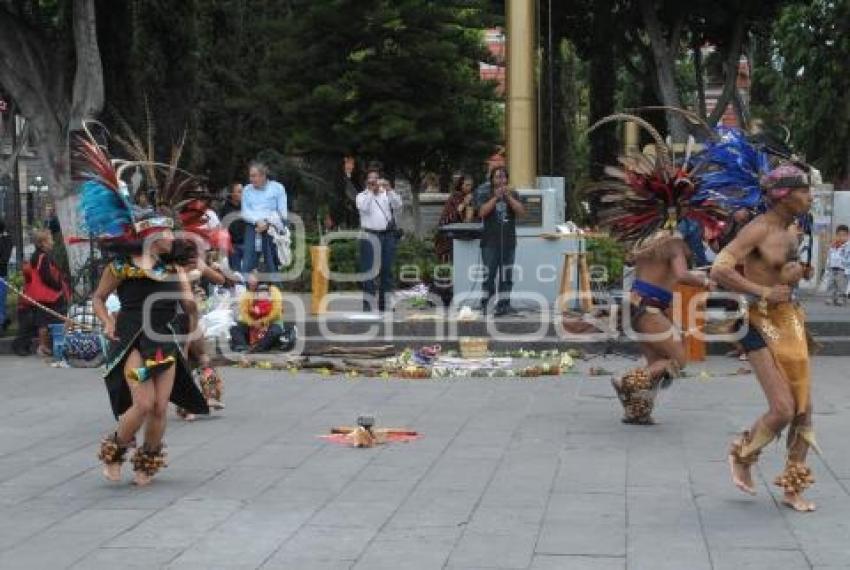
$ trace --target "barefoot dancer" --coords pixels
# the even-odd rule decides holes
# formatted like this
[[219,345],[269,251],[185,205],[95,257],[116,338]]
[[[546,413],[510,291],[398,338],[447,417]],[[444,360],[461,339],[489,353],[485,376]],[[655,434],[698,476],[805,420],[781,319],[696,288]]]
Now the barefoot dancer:
[[[757,300],[749,306],[746,332],[741,341],[768,402],[768,411],[755,421],[753,426],[734,439],[730,447],[729,461],[733,482],[741,491],[756,494],[750,468],[758,461],[760,450],[776,438],[788,426],[786,467],[775,483],[784,489],[784,503],[798,511],[814,511],[814,504],[802,498],[802,492],[814,482],[805,460],[810,446],[817,450],[812,423],[809,358],[803,311],[792,299],[792,289],[803,276],[803,267],[798,258],[798,236],[789,228],[796,217],[809,211],[812,201],[808,178],[800,168],[786,164],[770,172],[762,181],[769,209],[742,229],[738,236],[721,251],[714,263],[711,274],[725,289],[747,294]],[[734,269],[738,263],[743,264],[743,275]]]
[[[220,375],[212,365],[212,360],[208,352],[202,325],[195,329],[190,328],[192,322],[199,323],[199,314],[197,310],[193,320],[188,314],[182,314],[178,320],[181,333],[189,335],[188,348],[188,358],[193,367],[193,372],[210,409],[221,410],[225,408],[222,398],[223,394],[223,381]],[[196,253],[191,255],[191,261],[183,267],[188,271],[189,280],[193,285],[193,295],[195,299],[195,308],[199,307],[205,302],[206,294],[195,282],[203,278],[217,285],[229,285],[223,273],[214,267],[209,265]],[[192,421],[196,419],[195,414],[179,407],[176,410],[177,415],[187,421]]]
[[632,115],[616,114],[601,120],[591,130],[613,120],[628,120],[646,129],[655,141],[655,155],[633,152],[619,158],[620,167],[606,167],[607,178],[590,186],[586,192],[594,204],[601,226],[620,242],[632,248],[631,255],[637,266],[636,280],[630,293],[630,301],[624,313],[627,334],[635,337],[647,362],[647,367],[631,371],[612,383],[624,409],[624,423],[653,424],[651,415],[657,388],[663,381],[674,379],[686,362],[682,340],[672,322],[669,310],[673,298],[672,289],[678,283],[708,288],[711,284],[706,274],[689,271],[687,261],[690,253],[681,235],[676,229],[680,222],[696,223],[713,235],[719,235],[726,212],[709,199],[696,199],[697,191],[690,171],[690,150],[680,165],[674,165],[668,148],[660,134],[647,121]]
[[672,320],[670,306],[673,299],[672,289],[679,283],[710,289],[712,285],[707,275],[702,272],[688,270],[689,249],[677,232],[661,230],[631,253],[636,266],[636,278],[631,289],[629,306],[625,316],[630,326],[625,329],[630,336],[634,336],[647,363],[647,368],[631,371],[618,380],[612,380],[616,392],[624,407],[623,423],[651,424],[655,388],[661,383],[677,377],[686,363],[683,340]]
[[[189,315],[194,314],[193,299],[185,271],[163,261],[173,247],[172,219],[147,211],[141,211],[132,205],[111,159],[88,132],[77,140],[74,149],[74,177],[78,187],[85,226],[90,239],[96,239],[105,250],[123,253],[109,263],[93,296],[94,311],[104,326],[104,334],[110,342],[105,378],[114,416],[118,419],[117,429],[102,440],[98,457],[105,465],[104,474],[109,480],[118,481],[127,449],[135,443],[135,433],[145,425],[144,441],[132,458],[136,484],[145,486],[165,463],[163,440],[169,399],[194,413],[208,413],[207,403],[194,384],[176,339],[173,324],[180,304]],[[114,320],[107,311],[106,299],[115,291],[122,306]]]
[[[209,250],[219,251],[226,256],[233,249],[227,229],[210,224],[207,202],[197,197],[173,205],[184,231],[190,239],[181,240],[181,248],[184,252],[182,264],[187,271],[193,286],[203,290],[198,283],[204,280],[215,285],[232,287],[233,281],[229,280],[216,264],[210,265],[205,261]],[[211,359],[207,349],[203,330],[189,329],[189,315],[183,314],[180,320],[181,331],[189,336],[188,351],[189,359],[194,366],[193,371],[210,408],[221,411],[225,407],[222,401],[223,391],[223,381],[219,373],[213,368]],[[190,422],[195,419],[195,415],[187,410],[177,407],[177,415]],[[193,319],[196,324],[200,321],[200,315],[196,314]],[[201,305],[196,301],[196,308]]]
[[[144,233],[150,245],[141,254],[110,262],[103,274],[93,298],[95,312],[104,324],[105,335],[110,342],[107,370],[105,377],[114,413],[119,422],[115,432],[103,440],[99,456],[105,464],[104,475],[112,481],[119,480],[121,467],[127,447],[134,442],[136,432],[145,424],[144,442],[132,458],[136,484],[146,485],[165,463],[163,440],[169,399],[193,413],[208,413],[206,402],[195,386],[176,339],[174,325],[178,304],[182,304],[187,314],[194,314],[193,301],[186,274],[182,269],[164,264],[160,257],[170,252],[173,237],[166,218],[153,218],[136,224],[151,224]],[[115,320],[108,316],[105,301],[114,290],[118,296],[122,306]],[[158,294],[165,294],[161,300],[150,301]]]

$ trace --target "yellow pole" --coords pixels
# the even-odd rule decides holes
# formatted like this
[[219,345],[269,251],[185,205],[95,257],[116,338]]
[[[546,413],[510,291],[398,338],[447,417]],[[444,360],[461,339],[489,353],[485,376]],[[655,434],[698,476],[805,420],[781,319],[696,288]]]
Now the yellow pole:
[[535,65],[535,0],[507,0],[507,51],[506,58],[507,90],[506,129],[508,166],[512,185],[519,188],[532,188],[536,186],[537,145],[536,128]]
[[327,313],[327,306],[326,297],[328,292],[329,278],[329,263],[330,251],[329,246],[324,245],[310,246],[312,265],[311,312],[314,316]]
[[627,121],[624,126],[625,131],[624,134],[624,149],[626,154],[636,153],[640,153],[639,136],[639,131],[638,126],[635,122]]

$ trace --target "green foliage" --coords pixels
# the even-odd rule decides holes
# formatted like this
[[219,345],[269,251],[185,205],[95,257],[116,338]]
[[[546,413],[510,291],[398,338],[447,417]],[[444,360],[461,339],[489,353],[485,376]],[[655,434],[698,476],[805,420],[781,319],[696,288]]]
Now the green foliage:
[[[116,125],[119,119],[126,121],[139,136],[144,137],[148,131],[148,117],[153,128],[153,139],[157,160],[168,162],[174,144],[186,133],[188,142],[184,150],[182,166],[194,169],[198,166],[198,103],[204,97],[214,97],[216,92],[207,93],[201,90],[199,82],[199,63],[200,59],[198,21],[200,0],[173,2],[166,0],[97,0],[98,36],[104,70],[104,83],[106,99],[106,121],[111,126]],[[113,128],[114,132],[123,134],[119,128]]]
[[452,3],[429,0],[338,0],[312,3],[273,24],[266,64],[261,68],[257,102],[273,111],[273,123],[285,137],[283,147],[287,153],[301,155],[341,155],[346,152],[381,160],[389,171],[404,175],[415,182],[421,172],[486,159],[500,138],[498,105],[492,85],[479,80],[478,63],[486,58],[480,31],[486,22],[482,1],[463,2],[463,11]]
[[625,251],[622,244],[609,237],[600,237],[587,239],[588,266],[601,266],[605,268],[608,279],[609,286],[614,286],[622,282]]
[[786,124],[792,133],[792,141],[807,159],[823,171],[825,179],[846,180],[850,177],[850,161],[847,150],[850,145],[850,108],[847,104],[847,94],[850,90],[850,76],[847,72],[847,62],[850,58],[850,3],[824,0],[815,1],[787,6],[781,13],[773,28],[769,65],[759,69],[756,82],[767,91],[768,97],[757,111],[767,119]]
[[[400,288],[410,287],[418,281],[429,283],[433,280],[434,269],[439,263],[434,251],[433,242],[429,239],[421,239],[411,236],[405,235],[398,245],[395,268],[396,286]],[[356,239],[333,241],[330,246],[330,270],[334,272],[353,274],[359,272],[359,245]],[[311,290],[311,279],[312,265],[309,253],[309,246],[320,244],[319,234],[312,233],[305,236],[308,247],[304,270],[299,277],[283,284],[284,289],[291,292],[305,292]],[[331,291],[344,291],[359,290],[360,283],[342,282],[330,282]]]

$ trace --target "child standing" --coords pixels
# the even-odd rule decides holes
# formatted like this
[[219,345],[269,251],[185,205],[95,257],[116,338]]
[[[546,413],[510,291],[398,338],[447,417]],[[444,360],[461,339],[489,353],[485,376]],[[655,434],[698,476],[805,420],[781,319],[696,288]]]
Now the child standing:
[[[827,263],[827,271],[828,285],[827,292],[831,293],[831,304],[836,305],[845,305],[847,298],[846,292],[847,288],[847,275],[845,270],[850,268],[848,265],[848,250],[847,243],[850,232],[847,225],[842,224],[837,227],[835,238],[829,249]],[[830,303],[829,299],[826,303]]]

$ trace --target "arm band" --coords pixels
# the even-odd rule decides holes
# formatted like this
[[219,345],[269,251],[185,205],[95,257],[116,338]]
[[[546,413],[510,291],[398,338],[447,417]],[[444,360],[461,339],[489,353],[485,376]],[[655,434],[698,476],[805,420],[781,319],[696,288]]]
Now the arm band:
[[727,268],[734,269],[738,263],[738,261],[736,257],[725,249],[718,253],[712,265],[713,268]]

